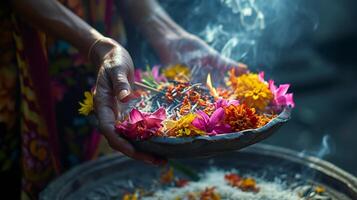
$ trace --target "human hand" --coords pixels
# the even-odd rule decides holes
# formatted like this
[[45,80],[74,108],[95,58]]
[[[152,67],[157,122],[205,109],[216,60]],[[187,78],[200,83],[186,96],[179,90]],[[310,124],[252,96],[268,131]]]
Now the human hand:
[[165,161],[154,156],[143,152],[139,152],[125,139],[119,136],[115,131],[115,124],[118,118],[120,118],[125,108],[123,104],[133,98],[131,86],[133,81],[134,69],[132,60],[128,52],[121,46],[110,38],[104,38],[94,45],[92,53],[90,51],[90,55],[92,62],[99,66],[96,85],[94,93],[94,109],[99,122],[99,127],[100,131],[105,137],[112,148],[132,158],[156,165],[163,164]]
[[234,68],[237,75],[249,72],[248,71],[247,66],[241,63],[236,62],[229,58],[223,56],[198,37],[188,33],[170,38],[163,42],[164,49],[159,50],[159,56],[161,60],[164,64],[173,64],[178,63],[185,64],[191,67],[192,71],[192,75],[196,80],[198,79],[201,81],[205,80],[208,73],[213,73],[214,71],[215,76],[211,76],[216,79],[216,81],[220,80],[229,69]]

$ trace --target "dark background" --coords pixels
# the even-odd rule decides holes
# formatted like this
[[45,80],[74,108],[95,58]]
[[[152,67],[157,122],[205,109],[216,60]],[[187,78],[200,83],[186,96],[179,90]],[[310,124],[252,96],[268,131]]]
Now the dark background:
[[[229,54],[224,53],[234,59],[248,64],[251,70],[262,70],[266,72],[268,78],[272,78],[281,83],[292,83],[291,91],[295,94],[296,105],[291,121],[264,143],[290,148],[302,153],[317,156],[331,162],[357,176],[357,132],[355,128],[357,124],[357,29],[357,1],[351,0],[254,0],[249,1],[237,0],[184,0],[178,1],[172,0],[160,1],[169,14],[184,28],[206,40],[220,52],[232,37],[237,37],[238,41],[236,45]],[[128,47],[136,66],[151,65],[158,62],[151,50],[139,35],[129,33]],[[240,18],[242,14],[241,10],[234,10],[237,2],[245,6],[255,6],[264,16],[264,29],[257,27],[250,29],[242,25]],[[216,33],[212,41],[209,37],[210,32],[207,28],[219,28],[220,25],[223,31]],[[247,22],[253,19],[248,17]]]

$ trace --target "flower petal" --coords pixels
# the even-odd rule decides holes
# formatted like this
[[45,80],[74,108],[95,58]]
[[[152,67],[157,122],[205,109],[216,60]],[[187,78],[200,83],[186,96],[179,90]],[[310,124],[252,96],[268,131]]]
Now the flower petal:
[[216,126],[215,125],[214,132],[218,134],[228,133],[232,132],[231,127],[227,124],[220,124]]
[[282,96],[286,94],[290,86],[290,84],[283,84],[278,86],[280,87],[278,89],[277,87],[276,94],[274,95],[278,96]]
[[129,113],[129,121],[134,124],[134,123],[138,123],[137,122],[145,119],[144,118],[143,112],[142,114],[139,110],[135,109],[131,109],[133,110]]
[[196,112],[198,116],[196,117],[201,117],[205,124],[205,125],[209,125],[208,124],[210,120],[209,116],[204,112],[204,111],[200,110]]
[[152,74],[153,78],[157,81],[157,80],[159,77],[159,67],[160,66],[157,65],[153,66],[152,70]]
[[152,118],[148,118],[145,120],[147,127],[147,128],[151,129],[152,128],[160,128],[161,126],[161,124],[162,120],[160,119]]
[[277,88],[273,80],[269,80],[268,84],[269,82],[269,88],[271,92],[275,95],[276,93]]
[[136,69],[134,73],[134,81],[137,82],[141,82],[142,80],[142,74],[141,70],[137,69]]
[[205,124],[203,119],[201,118],[203,117],[198,116],[192,121],[192,125],[197,128],[201,130],[205,131],[206,124]]
[[260,72],[258,76],[259,76],[259,79],[260,81],[265,83],[266,81],[264,79],[265,74],[263,70],[262,72]]
[[295,104],[293,100],[293,95],[294,94],[290,93],[285,95],[286,97],[286,104],[292,107],[293,109],[295,106]]
[[160,107],[160,108],[150,115],[149,118],[153,118],[160,119],[162,121],[166,119],[166,110],[162,107]]
[[209,125],[209,127],[213,127],[217,125],[219,122],[223,120],[224,116],[225,113],[223,108],[219,108],[211,115],[210,119],[208,127]]

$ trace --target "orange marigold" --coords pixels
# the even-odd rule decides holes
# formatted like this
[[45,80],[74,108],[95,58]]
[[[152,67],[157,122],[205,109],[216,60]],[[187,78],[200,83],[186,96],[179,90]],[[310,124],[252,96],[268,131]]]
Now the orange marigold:
[[250,73],[239,76],[235,75],[234,68],[230,73],[229,80],[227,83],[228,86],[231,86],[234,91],[233,96],[241,102],[246,104],[250,107],[253,107],[260,110],[264,110],[268,104],[272,101],[274,97],[272,93],[269,89],[267,82],[262,81],[258,74]]
[[254,108],[249,108],[246,104],[234,105],[233,104],[226,107],[224,107],[225,113],[225,122],[231,126],[232,130],[232,131],[236,132],[248,129],[253,129],[258,127],[259,123],[259,116],[256,112]]

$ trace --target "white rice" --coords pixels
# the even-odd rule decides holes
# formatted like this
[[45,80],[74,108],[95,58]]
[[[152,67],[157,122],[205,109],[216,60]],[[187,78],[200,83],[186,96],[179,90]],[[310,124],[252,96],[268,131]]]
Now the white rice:
[[288,189],[283,187],[278,181],[274,182],[269,182],[256,178],[257,185],[260,189],[259,193],[248,192],[244,192],[237,188],[232,187],[227,184],[224,178],[225,174],[229,173],[229,171],[225,171],[213,169],[208,171],[203,174],[201,179],[197,182],[191,182],[187,185],[181,188],[173,187],[166,188],[166,189],[157,191],[153,196],[141,198],[144,200],[174,200],[178,198],[185,199],[188,193],[193,192],[199,192],[203,191],[206,187],[215,187],[215,192],[219,194],[222,200],[250,200],[254,199],[259,200],[296,200],[300,199],[298,195],[294,192]]

